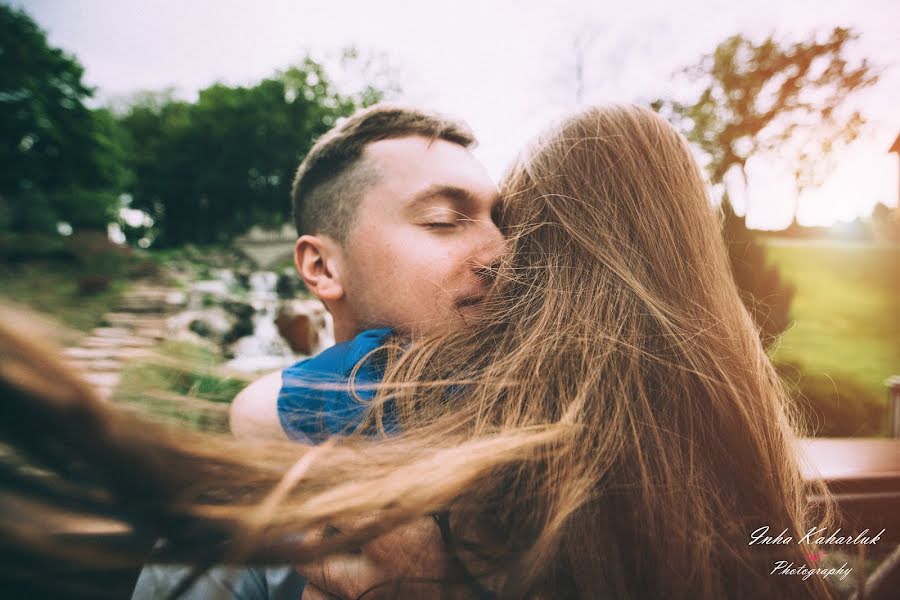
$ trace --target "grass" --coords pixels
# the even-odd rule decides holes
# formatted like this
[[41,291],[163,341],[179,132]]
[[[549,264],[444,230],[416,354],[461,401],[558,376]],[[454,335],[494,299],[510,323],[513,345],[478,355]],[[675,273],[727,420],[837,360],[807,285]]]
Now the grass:
[[900,374],[900,247],[865,245],[832,245],[783,243],[776,239],[767,242],[767,254],[797,290],[790,310],[795,323],[782,337],[773,357],[777,361],[798,365],[807,376],[853,381],[877,398],[887,398],[883,381],[891,375]]
[[155,359],[126,366],[122,374],[122,379],[113,395],[112,401],[125,405],[153,418],[198,430],[222,432],[228,432],[228,410],[230,403],[240,390],[247,385],[248,381],[220,372],[221,358],[213,350],[185,342],[165,341],[157,348]]
[[[797,290],[791,307],[794,323],[781,339],[773,354],[789,381],[816,405],[817,417],[824,422],[824,435],[872,435],[884,430],[885,378],[900,373],[900,248],[869,245],[835,245],[787,242],[774,238],[766,241],[768,255]],[[227,427],[227,405],[246,382],[217,371],[221,358],[208,349],[166,342],[162,347],[159,362],[128,367],[116,398],[153,414],[201,429]],[[83,333],[100,324],[102,315],[113,307],[129,284],[124,266],[115,263],[99,270],[110,275],[110,288],[93,294],[79,293],[78,278],[91,272],[80,261],[41,258],[0,265],[0,297],[44,313]],[[203,252],[182,250],[154,253],[154,261],[191,260]],[[228,262],[230,255],[211,252],[216,261]],[[41,244],[27,243],[28,248]]]
[[[101,324],[103,315],[114,308],[135,277],[164,277],[158,265],[180,260],[192,268],[209,269],[206,262],[194,262],[190,257],[210,255],[210,261],[227,263],[230,256],[226,250],[206,249],[181,249],[156,253],[125,253],[109,247],[104,236],[95,236],[82,245],[54,237],[36,236],[0,236],[0,255],[5,259],[0,268],[0,299],[11,303],[10,310],[20,305],[70,327],[54,326],[51,330],[60,343],[73,344],[80,336]],[[235,396],[248,382],[221,371],[222,356],[216,349],[182,342],[167,341],[159,345],[153,359],[124,366],[121,382],[113,394],[113,400],[152,417],[196,429],[220,431],[228,431],[228,407]],[[109,285],[100,291],[88,294],[79,290],[79,279],[93,277]]]
[[128,286],[128,282],[121,279],[111,279],[108,289],[92,294],[81,294],[78,289],[78,278],[84,273],[77,265],[58,261],[49,260],[26,262],[3,266],[0,270],[0,297],[53,317],[72,328],[85,332],[100,324],[102,315],[114,307],[123,292]]

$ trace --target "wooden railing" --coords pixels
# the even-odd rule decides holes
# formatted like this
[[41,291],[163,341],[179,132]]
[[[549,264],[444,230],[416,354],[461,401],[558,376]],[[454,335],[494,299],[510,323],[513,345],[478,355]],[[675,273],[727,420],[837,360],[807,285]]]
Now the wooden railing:
[[867,555],[883,559],[880,567],[869,579],[862,594],[856,597],[870,600],[900,598],[900,439],[820,439],[801,439],[798,451],[802,471],[806,481],[823,480],[838,502],[840,532],[856,535],[866,529],[872,537],[884,529],[878,542],[865,548]]

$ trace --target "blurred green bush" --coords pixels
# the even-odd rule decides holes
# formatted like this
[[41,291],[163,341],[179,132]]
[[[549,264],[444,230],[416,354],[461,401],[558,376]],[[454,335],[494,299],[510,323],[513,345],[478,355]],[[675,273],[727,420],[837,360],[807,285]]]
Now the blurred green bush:
[[776,367],[787,387],[804,423],[807,435],[818,437],[878,437],[887,435],[887,409],[886,405],[887,391],[880,397],[873,393],[871,388],[846,375],[829,375],[810,371],[795,363],[777,363]]

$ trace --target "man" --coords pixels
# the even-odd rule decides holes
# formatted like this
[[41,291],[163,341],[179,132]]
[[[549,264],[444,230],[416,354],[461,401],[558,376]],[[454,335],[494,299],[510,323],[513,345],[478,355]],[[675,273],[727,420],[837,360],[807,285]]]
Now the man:
[[[494,221],[499,202],[498,191],[481,164],[468,152],[475,139],[464,125],[430,113],[380,104],[357,113],[320,138],[299,167],[291,195],[299,238],[295,246],[295,266],[310,292],[322,301],[333,317],[335,339],[341,347],[365,330],[388,327],[402,334],[415,335],[464,318],[475,310],[486,289],[485,270],[501,251],[503,238]],[[310,581],[302,593],[305,600],[328,597],[321,589],[340,596],[358,596],[374,582],[409,574],[408,566],[432,573],[440,569],[435,564],[421,565],[421,554],[409,554],[411,548],[427,549],[440,543],[432,523],[408,527],[368,545],[353,560],[333,559],[302,569]],[[286,431],[279,413],[278,397],[283,388],[281,370],[253,382],[233,400],[230,415],[231,430],[238,438],[301,438]],[[188,598],[222,591],[234,597],[259,598],[289,597],[297,585],[284,570],[231,570],[217,568],[192,589]],[[151,568],[142,573],[134,598],[152,597],[170,588],[171,573]]]
[[[474,311],[487,286],[483,273],[499,252],[503,241],[494,219],[498,204],[498,191],[481,164],[468,152],[475,139],[462,124],[416,110],[380,105],[357,113],[318,140],[299,168],[292,193],[295,220],[299,236],[295,248],[295,266],[310,292],[322,301],[333,317],[336,342],[346,342],[364,330],[386,327],[414,336]],[[236,437],[287,437],[278,414],[277,399],[283,383],[280,371],[252,383],[231,403],[230,424]]]

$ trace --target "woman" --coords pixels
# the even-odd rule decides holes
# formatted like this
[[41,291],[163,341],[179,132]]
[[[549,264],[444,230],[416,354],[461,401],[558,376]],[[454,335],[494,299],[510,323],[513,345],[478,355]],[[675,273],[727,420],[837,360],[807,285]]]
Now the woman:
[[[68,505],[83,516],[111,514],[130,536],[117,552],[93,546],[89,565],[112,559],[143,561],[138,542],[165,536],[170,557],[204,567],[217,562],[305,561],[361,543],[424,515],[435,514],[453,567],[435,587],[469,597],[526,598],[829,598],[822,579],[769,576],[776,559],[805,565],[808,548],[798,544],[762,548],[748,544],[750,533],[765,524],[798,540],[811,522],[792,448],[793,432],[785,395],[735,288],[704,181],[684,139],[655,113],[630,105],[585,110],[546,132],[522,155],[504,180],[502,225],[510,241],[481,315],[464,330],[442,333],[389,352],[386,376],[357,434],[303,453],[291,445],[249,446],[197,436],[175,436],[112,413],[64,374],[59,385],[42,374],[60,372],[60,365],[6,333],[3,344],[4,439],[59,476],[51,481],[14,481],[34,491],[16,504],[23,515],[38,514],[37,499],[57,510]],[[51,565],[60,558],[54,539],[17,538],[31,552],[30,565]],[[346,524],[337,535],[299,538],[296,534],[338,521]],[[372,438],[387,409],[403,434]],[[41,431],[27,431],[30,422],[42,423]]]

